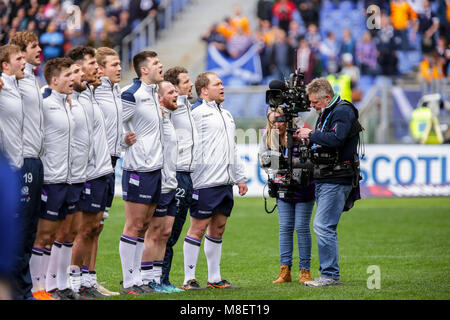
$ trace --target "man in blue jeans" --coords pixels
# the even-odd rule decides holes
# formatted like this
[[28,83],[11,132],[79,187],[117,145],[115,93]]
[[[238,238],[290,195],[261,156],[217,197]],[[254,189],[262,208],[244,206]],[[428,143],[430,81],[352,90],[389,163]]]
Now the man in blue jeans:
[[[313,281],[304,282],[306,286],[317,287],[336,285],[340,285],[340,271],[338,263],[338,251],[337,226],[342,212],[351,208],[353,201],[359,198],[359,161],[357,149],[361,127],[358,121],[358,113],[355,107],[347,101],[341,99],[338,94],[335,94],[329,82],[323,78],[314,79],[307,87],[306,91],[311,105],[319,114],[314,132],[306,127],[297,130],[298,135],[302,138],[309,139],[310,148],[319,156],[315,157],[314,178],[316,185],[316,201],[317,205],[313,228],[317,238],[321,276]],[[335,161],[326,163],[325,158],[333,154]]]

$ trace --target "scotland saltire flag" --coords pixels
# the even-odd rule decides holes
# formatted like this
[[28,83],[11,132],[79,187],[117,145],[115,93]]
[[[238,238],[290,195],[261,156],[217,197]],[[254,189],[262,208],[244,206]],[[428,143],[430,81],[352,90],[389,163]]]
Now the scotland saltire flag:
[[260,57],[257,51],[256,45],[254,45],[247,50],[241,57],[235,59],[222,55],[213,45],[209,45],[207,53],[207,71],[216,73],[222,81],[224,85],[246,85],[258,83],[262,80],[262,74]]

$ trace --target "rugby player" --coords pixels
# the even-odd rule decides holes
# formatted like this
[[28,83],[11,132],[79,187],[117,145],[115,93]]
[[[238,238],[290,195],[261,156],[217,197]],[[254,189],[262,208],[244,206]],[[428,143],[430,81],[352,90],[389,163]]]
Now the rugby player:
[[167,242],[164,260],[161,283],[175,292],[177,288],[171,284],[169,278],[173,256],[173,247],[177,242],[186,219],[188,209],[190,208],[193,189],[191,175],[195,167],[195,163],[194,159],[197,152],[196,148],[198,144],[198,136],[194,121],[192,117],[192,107],[189,101],[193,97],[192,92],[193,85],[186,69],[182,67],[177,66],[167,70],[164,74],[164,80],[171,82],[178,91],[177,108],[171,112],[171,119],[177,135],[178,154],[176,168],[177,187],[176,194],[177,211],[173,225],[171,235]]
[[121,97],[123,104],[123,124],[126,132],[136,132],[136,143],[126,148],[124,156],[122,181],[123,199],[125,203],[125,223],[119,246],[119,250],[122,268],[123,280],[121,293],[137,295],[155,291],[147,284],[143,283],[140,272],[142,256],[144,248],[144,237],[160,197],[161,189],[161,170],[163,166],[162,127],[162,115],[157,93],[157,84],[163,80],[162,71],[163,67],[158,58],[156,52],[150,51],[143,51],[133,56],[133,65],[138,78],[134,79],[132,84],[124,89]]
[[[29,266],[29,262],[33,245],[35,239],[38,221],[40,212],[41,196],[43,181],[43,166],[40,158],[44,150],[43,146],[44,136],[43,105],[42,96],[34,71],[41,64],[40,55],[42,50],[39,45],[38,37],[33,33],[26,31],[22,31],[14,34],[10,40],[11,44],[19,46],[24,55],[26,63],[24,73],[24,77],[18,81],[19,90],[22,97],[24,113],[23,124],[23,150],[24,164],[22,170],[23,185],[22,204],[23,207],[21,229],[20,233],[23,240],[17,254],[19,262],[15,267],[18,277],[16,300],[21,296],[26,299],[32,296],[31,290],[32,284]],[[32,295],[37,299],[48,299],[48,295],[41,296],[42,292],[37,292]]]
[[195,82],[196,89],[203,101],[192,113],[199,136],[199,158],[192,176],[194,190],[190,212],[190,226],[184,241],[183,249],[185,277],[182,289],[202,289],[195,278],[195,272],[202,239],[205,235],[204,251],[206,256],[208,268],[208,288],[234,289],[239,287],[233,286],[221,277],[220,268],[222,245],[222,239],[227,220],[231,213],[234,204],[232,188],[234,184],[238,185],[240,196],[245,195],[248,189],[243,165],[237,155],[235,138],[235,126],[232,114],[221,105],[224,100],[224,87],[220,78],[215,73],[207,72],[199,75]]

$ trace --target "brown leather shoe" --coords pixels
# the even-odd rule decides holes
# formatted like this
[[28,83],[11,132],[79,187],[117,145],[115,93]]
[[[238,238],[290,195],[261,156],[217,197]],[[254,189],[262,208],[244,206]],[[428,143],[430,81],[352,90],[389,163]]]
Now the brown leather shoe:
[[311,279],[311,275],[309,270],[308,270],[301,269],[300,272],[300,277],[299,282],[302,283],[313,280]]
[[276,280],[274,281],[272,282],[274,283],[292,282],[291,275],[289,266],[285,265],[281,265],[280,268],[280,273]]

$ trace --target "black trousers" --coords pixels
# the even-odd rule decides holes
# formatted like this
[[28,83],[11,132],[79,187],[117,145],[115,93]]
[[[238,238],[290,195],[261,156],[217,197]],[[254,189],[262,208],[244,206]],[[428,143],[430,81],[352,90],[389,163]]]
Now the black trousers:
[[161,283],[165,283],[169,282],[169,275],[173,258],[173,248],[177,242],[183,228],[186,219],[187,213],[190,207],[192,201],[192,197],[193,187],[191,177],[189,172],[177,172],[176,176],[178,183],[175,196],[177,204],[177,212],[172,229],[171,235],[167,242],[162,271]]

